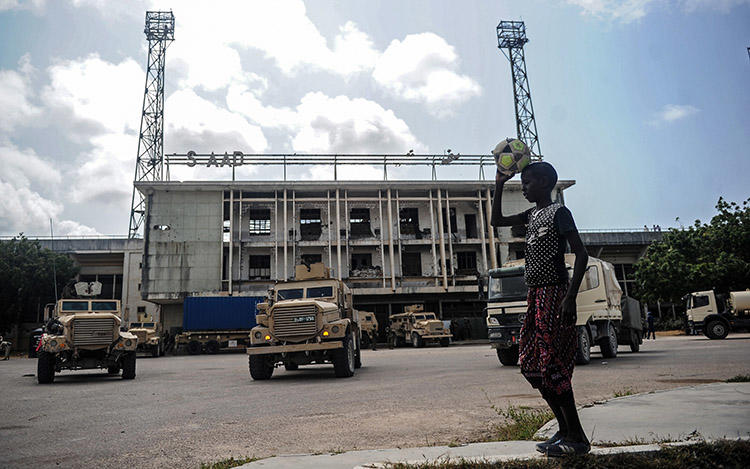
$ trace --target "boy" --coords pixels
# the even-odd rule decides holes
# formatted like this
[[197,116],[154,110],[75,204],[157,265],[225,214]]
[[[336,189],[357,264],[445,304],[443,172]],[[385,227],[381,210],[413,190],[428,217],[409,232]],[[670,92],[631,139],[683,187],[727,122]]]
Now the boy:
[[[534,388],[538,389],[557,419],[559,430],[551,439],[537,445],[537,450],[550,456],[587,453],[591,447],[578,418],[571,383],[577,341],[576,322],[576,296],[586,269],[588,257],[569,210],[561,204],[552,201],[551,194],[557,182],[557,173],[548,162],[536,162],[525,167],[521,174],[522,191],[525,198],[537,206],[519,214],[505,217],[502,213],[502,194],[505,182],[512,177],[497,171],[496,187],[492,209],[491,224],[496,227],[504,226],[527,225],[525,256],[525,279],[528,286],[527,310],[519,342],[519,357],[521,372]],[[564,257],[566,241],[576,257],[572,278],[568,278]]]

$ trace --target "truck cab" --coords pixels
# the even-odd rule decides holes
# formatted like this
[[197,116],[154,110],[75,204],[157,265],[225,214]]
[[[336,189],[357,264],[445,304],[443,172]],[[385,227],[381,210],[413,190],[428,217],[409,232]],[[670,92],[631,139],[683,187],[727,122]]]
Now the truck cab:
[[729,292],[729,297],[718,295],[712,290],[689,293],[684,298],[686,302],[687,330],[689,334],[703,333],[710,339],[724,339],[730,331],[742,328],[750,328],[750,290]]
[[251,346],[247,349],[251,377],[257,380],[270,379],[275,367],[283,364],[287,370],[295,370],[301,365],[320,363],[333,363],[336,377],[352,377],[355,369],[361,367],[360,350],[360,329],[358,317],[354,310],[351,290],[344,282],[330,277],[330,271],[321,262],[309,265],[299,265],[295,271],[295,281],[279,282],[269,291],[267,302],[258,304],[257,326],[252,329],[250,335]]
[[[587,267],[576,298],[577,312],[576,325],[578,336],[578,349],[576,357],[577,364],[587,364],[590,360],[590,348],[592,343],[598,345],[604,357],[611,358],[616,356],[618,343],[630,345],[632,351],[638,351],[642,338],[640,308],[628,307],[623,309],[622,292],[614,274],[613,266],[609,263],[590,256]],[[489,340],[501,363],[508,366],[516,365],[518,361],[520,331],[527,309],[527,287],[524,280],[525,260],[515,260],[504,264],[502,268],[490,270],[488,277],[488,297],[486,321]],[[575,255],[566,253],[565,259],[571,276]]]

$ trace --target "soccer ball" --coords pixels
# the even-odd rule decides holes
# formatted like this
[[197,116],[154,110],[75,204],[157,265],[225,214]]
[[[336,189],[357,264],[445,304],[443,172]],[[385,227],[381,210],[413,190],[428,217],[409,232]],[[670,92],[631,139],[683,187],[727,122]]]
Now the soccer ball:
[[531,161],[531,155],[528,146],[520,140],[515,138],[507,138],[498,144],[492,152],[497,166],[500,172],[507,175],[512,175],[523,170]]

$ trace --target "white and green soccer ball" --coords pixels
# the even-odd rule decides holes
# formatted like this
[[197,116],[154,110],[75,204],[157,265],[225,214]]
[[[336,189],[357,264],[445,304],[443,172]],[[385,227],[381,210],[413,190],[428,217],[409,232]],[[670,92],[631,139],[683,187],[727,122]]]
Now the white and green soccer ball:
[[531,154],[528,146],[520,140],[515,138],[507,138],[498,144],[492,152],[499,171],[504,174],[513,176],[516,172],[521,172],[531,161]]

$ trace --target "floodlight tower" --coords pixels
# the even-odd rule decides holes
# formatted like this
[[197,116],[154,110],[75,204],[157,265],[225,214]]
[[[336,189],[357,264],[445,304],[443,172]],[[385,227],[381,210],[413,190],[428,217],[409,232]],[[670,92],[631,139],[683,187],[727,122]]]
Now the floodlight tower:
[[[141,181],[158,181],[163,179],[163,123],[165,52],[170,43],[174,40],[175,17],[171,11],[147,11],[146,15],[144,32],[148,41],[148,60],[136,163],[134,182]],[[133,186],[129,227],[129,238],[136,238],[144,220],[146,200]]]
[[528,42],[524,21],[501,21],[497,27],[498,46],[510,63],[513,87],[517,133],[517,137],[527,144],[534,159],[541,160],[542,158],[527,74],[523,47]]

